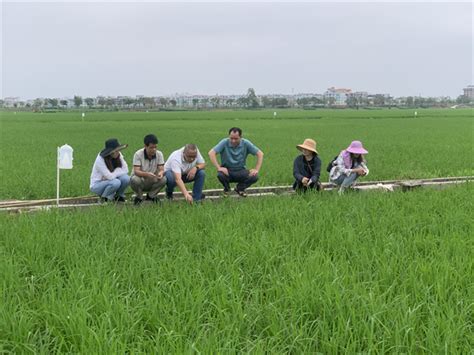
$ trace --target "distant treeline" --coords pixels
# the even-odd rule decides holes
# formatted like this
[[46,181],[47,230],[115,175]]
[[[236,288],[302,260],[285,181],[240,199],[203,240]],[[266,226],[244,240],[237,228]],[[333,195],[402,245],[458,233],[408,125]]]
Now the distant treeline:
[[353,109],[378,107],[379,108],[437,108],[457,106],[473,106],[474,100],[462,94],[455,99],[448,97],[428,97],[412,96],[395,98],[388,95],[379,94],[362,96],[349,94],[342,97],[337,97],[326,95],[269,95],[257,96],[254,89],[249,88],[246,95],[220,96],[187,96],[165,97],[151,97],[141,96],[133,98],[124,96],[116,97],[86,97],[76,96],[72,99],[40,98],[26,101],[16,100],[0,100],[0,108],[8,109],[33,111],[87,109],[106,110],[195,110],[222,109],[247,109],[270,108],[301,108],[305,109],[328,108],[349,108]]

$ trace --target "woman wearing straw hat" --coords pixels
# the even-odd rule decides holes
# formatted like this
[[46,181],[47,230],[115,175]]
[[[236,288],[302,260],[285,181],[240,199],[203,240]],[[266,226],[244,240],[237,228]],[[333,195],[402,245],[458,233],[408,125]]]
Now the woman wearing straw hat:
[[114,201],[119,202],[125,202],[125,195],[124,193],[130,182],[130,179],[128,175],[128,166],[120,151],[128,146],[127,144],[121,145],[117,139],[113,138],[105,141],[105,147],[98,155],[93,166],[90,182],[90,190],[101,197],[101,202],[110,202]]
[[316,142],[311,139],[305,139],[303,143],[295,147],[302,152],[294,161],[293,173],[295,180],[293,187],[297,192],[305,192],[309,189],[315,189],[320,190],[320,182],[319,182],[321,166],[321,162],[316,149]]
[[333,163],[333,165],[329,173],[330,182],[340,187],[338,192],[342,193],[345,189],[354,185],[357,179],[361,176],[366,176],[369,172],[363,155],[369,153],[363,146],[361,141],[353,141],[346,149],[341,151],[341,152]]

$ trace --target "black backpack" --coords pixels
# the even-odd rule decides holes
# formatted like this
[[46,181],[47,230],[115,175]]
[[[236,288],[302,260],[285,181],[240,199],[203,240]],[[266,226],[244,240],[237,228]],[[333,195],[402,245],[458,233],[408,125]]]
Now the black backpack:
[[335,157],[335,158],[331,160],[326,169],[327,172],[329,173],[334,165],[335,161],[337,160],[338,156]]

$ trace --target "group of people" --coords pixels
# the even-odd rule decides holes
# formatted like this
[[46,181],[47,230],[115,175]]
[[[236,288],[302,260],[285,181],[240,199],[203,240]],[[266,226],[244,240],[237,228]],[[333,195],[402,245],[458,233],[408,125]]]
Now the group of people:
[[[339,192],[342,193],[347,189],[353,187],[359,177],[368,175],[369,171],[364,155],[368,153],[360,141],[352,141],[348,147],[340,152],[328,165],[327,170],[329,174],[329,181],[339,187]],[[316,149],[316,142],[311,139],[305,139],[303,143],[296,147],[303,153],[294,160],[293,174],[295,179],[292,187],[297,191],[305,192],[309,189],[321,190],[321,185],[320,180],[321,162]]]
[[[166,162],[162,152],[157,149],[158,139],[153,133],[144,137],[144,147],[136,151],[133,157],[133,167],[130,177],[128,165],[121,152],[129,145],[122,144],[115,138],[105,141],[105,148],[98,154],[93,166],[90,182],[90,190],[101,198],[101,202],[125,202],[125,192],[129,185],[135,193],[134,204],[139,206],[145,199],[155,203],[159,202],[158,193],[165,187],[167,199],[173,199],[173,192],[177,186],[188,203],[199,202],[205,197],[203,193],[206,163],[197,146],[190,143],[171,153]],[[234,190],[241,197],[247,197],[246,189],[257,182],[264,155],[262,151],[250,141],[242,137],[242,129],[233,126],[228,133],[228,137],[223,139],[208,152],[209,159],[217,171],[217,178],[223,186],[223,194],[227,197],[231,192],[231,183],[236,183]],[[333,160],[328,167],[330,181],[340,186],[340,192],[353,185],[358,177],[369,174],[364,157],[367,152],[359,141],[354,141]],[[293,187],[297,192],[305,192],[312,189],[320,189],[321,160],[316,149],[316,141],[307,139],[296,147],[303,153],[294,160],[293,174],[295,179]],[[256,156],[256,163],[253,169],[246,169],[246,159],[249,154]],[[193,183],[192,193],[187,192],[186,183]],[[220,163],[217,156],[220,155]]]

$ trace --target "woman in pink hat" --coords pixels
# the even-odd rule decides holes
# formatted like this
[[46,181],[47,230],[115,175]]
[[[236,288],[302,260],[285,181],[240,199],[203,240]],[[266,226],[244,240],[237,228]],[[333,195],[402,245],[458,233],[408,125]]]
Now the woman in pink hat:
[[347,149],[343,150],[333,162],[329,174],[330,182],[340,187],[339,191],[342,193],[346,188],[354,185],[357,179],[361,176],[366,176],[369,172],[363,155],[369,152],[363,147],[362,142],[353,140]]

